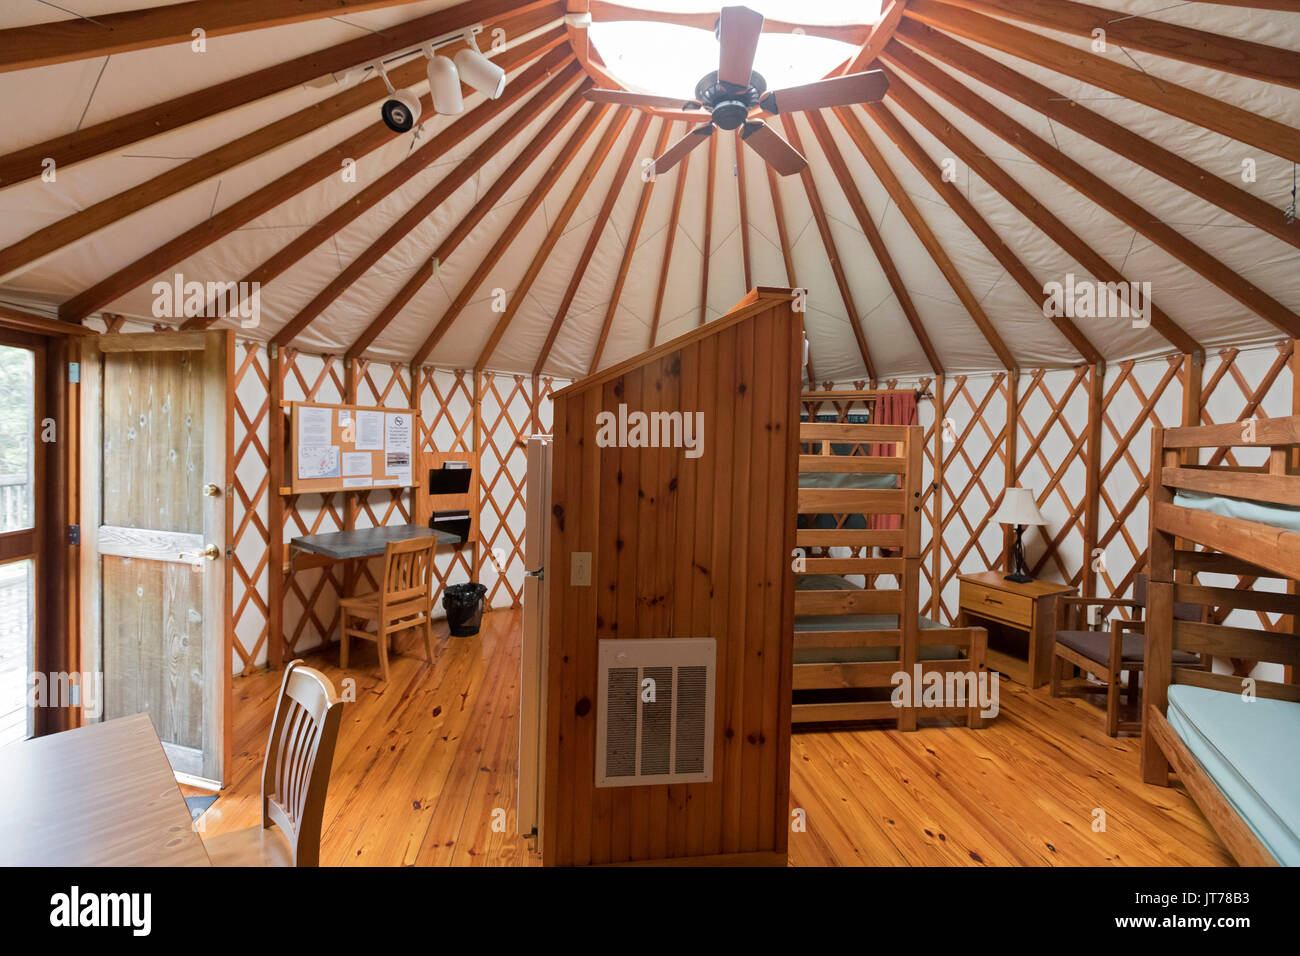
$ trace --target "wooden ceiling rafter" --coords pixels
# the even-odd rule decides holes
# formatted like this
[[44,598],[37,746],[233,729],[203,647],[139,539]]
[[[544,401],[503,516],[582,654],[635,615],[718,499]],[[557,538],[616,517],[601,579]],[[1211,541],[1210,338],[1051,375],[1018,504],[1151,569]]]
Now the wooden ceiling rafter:
[[[1128,279],[1017,181],[891,70],[891,94],[892,98],[984,180],[1022,215],[1098,280],[1104,282],[1129,283]],[[1150,305],[1150,327],[1180,351],[1188,352],[1199,351],[1201,346],[1152,301]],[[891,66],[899,64],[887,54]]]
[[[311,133],[324,125],[346,117],[375,100],[369,95],[358,97],[347,91],[225,143],[202,155],[45,226],[0,250],[0,283],[75,243],[186,190],[223,174],[247,162]],[[551,63],[572,56],[562,47],[563,37],[559,31],[554,31],[553,43],[529,43],[527,53],[547,45]],[[475,116],[485,109],[494,110],[509,96],[509,92],[499,100],[489,100],[466,116]],[[455,129],[464,120],[457,120],[447,129]]]
[[944,374],[943,365],[922,323],[914,303],[843,157],[840,152],[820,111],[809,111],[804,114],[824,155],[888,282],[903,311],[908,324],[912,329],[933,373]]
[[[788,287],[799,289],[792,257],[784,212],[779,192],[776,173],[769,164],[763,163],[773,208],[779,243],[784,265]],[[810,384],[815,387],[816,379],[811,340],[811,336],[807,336],[806,321],[805,334],[808,344],[807,374]],[[803,303],[803,313],[806,317],[806,294]]]
[[[643,183],[637,207],[625,246],[605,315],[588,370],[588,375],[595,372],[604,349],[621,297],[632,259],[636,252],[639,236],[646,217],[656,178],[652,174]],[[660,155],[667,146],[673,126],[672,120],[663,119],[654,149],[654,156]],[[534,375],[541,373],[541,360],[534,369]]]
[[[357,194],[319,219],[243,277],[239,283],[265,287],[348,225],[369,211],[489,122],[520,102],[529,91],[544,81],[556,70],[563,70],[572,59],[567,50],[557,48],[515,78],[500,99],[486,101],[457,119],[360,190]],[[271,340],[277,344],[286,344],[298,328],[286,325]]]
[[1095,30],[1103,30],[1107,43],[1259,81],[1300,89],[1300,53],[1255,42],[1226,36],[1111,9],[1065,0],[941,0],[948,4],[991,16],[1013,20],[1093,40]]
[[607,111],[607,104],[592,104],[573,132],[561,147],[559,154],[521,204],[497,240],[480,261],[473,274],[450,304],[428,336],[413,356],[412,364],[417,366],[425,363],[432,351],[450,328],[491,271],[504,255],[571,161],[581,149]]
[[[399,136],[378,120],[310,159],[130,263],[60,305],[61,319],[79,322],[208,246],[220,240],[329,176],[339,174],[345,160],[356,162]],[[523,44],[498,56],[497,63],[514,68],[553,51],[549,37],[544,45]],[[431,99],[426,95],[420,99],[426,109],[432,109]]]
[[538,354],[533,374],[539,375],[564,323],[579,288],[585,277],[588,266],[628,177],[652,118],[648,113],[640,113],[628,142],[616,167],[605,197],[599,210],[544,342]]
[[965,281],[882,154],[871,140],[858,118],[847,109],[837,107],[834,112],[912,229],[944,276],[989,345],[1008,372],[1017,367],[1014,357],[978,300]]
[[523,277],[510,294],[506,309],[494,328],[475,363],[475,370],[484,369],[509,327],[550,254],[564,232],[565,228],[580,204],[634,111],[622,107],[616,111],[561,209],[551,224],[544,239]]
[[[585,6],[595,22],[617,22],[624,21],[665,23],[712,32],[720,16],[720,11],[686,12],[651,10],[631,5],[611,3],[604,0],[591,0]],[[830,25],[787,21],[765,18],[762,28],[763,33],[791,33],[800,29],[807,35],[837,40],[855,45],[861,45],[870,32],[871,26],[867,24]]]
[[[201,28],[208,39],[227,35],[417,3],[421,0],[191,0],[181,3],[62,20],[0,30],[0,73],[100,57],[169,45],[193,43],[195,28]],[[475,0],[460,7],[483,8],[470,24],[485,16],[509,11],[515,5],[505,0]]]
[[738,127],[733,138],[735,157],[735,177],[737,181],[737,202],[742,259],[742,270],[745,289],[753,288],[747,198],[746,189],[744,151],[741,131]]
[[[1136,231],[1247,308],[1292,337],[1300,336],[1300,316],[1261,290],[1165,222],[1076,161],[1011,118],[912,50],[900,45],[886,52],[886,59],[957,108],[1024,153],[1075,190]],[[1183,352],[1201,351],[1200,345],[1165,314],[1152,307],[1151,326]],[[1093,271],[1103,260],[1093,252],[1094,263],[1078,258],[1099,279],[1105,281],[1127,281],[1114,269],[1109,276]],[[1057,220],[1050,235],[1066,228]]]
[[[1045,298],[1042,284],[983,218],[955,184],[944,179],[938,162],[931,158],[915,139],[882,102],[868,106],[872,118],[949,207],[981,242],[1028,297],[1038,311],[1042,311]],[[1051,322],[1085,361],[1091,364],[1102,360],[1101,354],[1076,325],[1066,316],[1049,316]]]
[[1163,79],[1157,82],[1148,74],[1110,58],[1099,56],[1001,21],[935,0],[909,0],[906,17],[959,37],[973,41],[1100,88],[1294,162],[1300,162],[1300,130]]
[[707,160],[705,175],[706,183],[705,190],[703,235],[701,249],[701,276],[698,326],[703,326],[707,321],[707,310],[712,234],[713,213],[718,143],[720,135],[716,133],[709,137]]
[[939,31],[925,25],[908,21],[901,26],[896,35],[904,45],[953,67],[1097,143],[1243,220],[1294,246],[1300,247],[1300,227],[1287,224],[1282,210],[1122,126]]
[[677,175],[669,219],[666,230],[664,253],[662,257],[648,340],[647,348],[653,348],[656,343],[666,290],[668,276],[675,244],[685,184],[691,157],[689,152],[674,169]]
[[[861,325],[861,318],[854,303],[848,282],[810,167],[805,165],[799,175],[835,279],[848,319],[848,323],[853,334],[869,377],[873,382],[878,378]],[[787,114],[780,116],[787,140],[796,150],[806,155],[796,127],[791,116]]]
[[[461,26],[482,22],[485,30],[504,29],[508,36],[526,36],[558,18],[564,9],[561,0],[539,0],[510,12],[479,20],[476,3],[464,3],[358,38],[94,124],[0,156],[0,189],[41,176],[45,158],[53,159],[60,171],[101,154],[119,152],[133,144],[337,73]],[[411,85],[404,78],[415,73],[400,66],[389,73],[396,86]]]
[[907,0],[887,0],[888,6],[882,10],[880,17],[871,27],[861,46],[859,53],[836,72],[843,74],[849,74],[866,70],[884,49],[897,29],[904,15]]
[[392,321],[449,258],[460,244],[492,210],[510,188],[587,102],[583,93],[592,85],[590,79],[584,79],[536,136],[530,137],[524,147],[507,168],[480,197],[472,208],[441,240],[431,255],[422,263],[394,297],[385,304],[376,317],[346,351],[346,359],[351,360],[361,356],[374,340]]

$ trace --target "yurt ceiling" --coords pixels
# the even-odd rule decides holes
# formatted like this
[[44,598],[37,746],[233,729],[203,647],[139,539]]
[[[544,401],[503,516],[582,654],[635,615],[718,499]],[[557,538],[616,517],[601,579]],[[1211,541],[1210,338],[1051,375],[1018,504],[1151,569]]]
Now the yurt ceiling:
[[[644,164],[698,122],[698,114],[588,102],[591,86],[690,97],[697,78],[717,67],[716,8],[692,0],[481,2],[374,0],[205,0],[176,4],[135,0],[9,0],[0,14],[0,209],[0,302],[52,316],[241,328],[239,334],[315,352],[572,377],[615,363],[722,314],[754,285],[805,287],[812,368],[818,380],[848,381],[1019,367],[1054,367],[1300,335],[1300,227],[1293,222],[1300,146],[1300,4],[1115,0],[1103,5],[1037,0],[748,0],[766,18],[754,66],[776,87],[859,70],[884,70],[890,87],[881,103],[778,115],[755,112],[810,160],[804,172],[780,177],[732,131],[719,130],[674,169],[645,181]],[[494,101],[465,85],[463,113],[438,116],[430,106],[422,44],[479,24],[478,46],[508,71],[505,93]],[[1071,277],[1150,284],[1150,327],[1120,319],[1044,315],[1045,286]],[[177,276],[202,282],[260,282],[257,325],[236,318],[157,317],[154,284]],[[392,83],[426,97],[415,131],[396,135],[381,122],[384,82],[367,65],[384,58]]]

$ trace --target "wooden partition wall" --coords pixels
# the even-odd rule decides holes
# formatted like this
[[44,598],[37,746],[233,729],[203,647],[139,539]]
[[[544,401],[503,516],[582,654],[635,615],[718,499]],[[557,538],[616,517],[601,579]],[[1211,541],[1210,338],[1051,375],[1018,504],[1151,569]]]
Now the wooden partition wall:
[[[784,864],[787,847],[795,509],[802,324],[792,308],[790,290],[756,289],[727,314],[701,328],[556,393],[548,589],[550,605],[545,766],[541,850],[548,866],[693,859]],[[717,640],[713,779],[707,783],[597,788],[595,782],[598,640],[706,636]],[[704,442],[700,457],[688,458],[682,448],[599,447],[596,415],[622,405],[631,411],[704,412]],[[571,586],[570,554],[588,551],[592,557],[591,586]]]

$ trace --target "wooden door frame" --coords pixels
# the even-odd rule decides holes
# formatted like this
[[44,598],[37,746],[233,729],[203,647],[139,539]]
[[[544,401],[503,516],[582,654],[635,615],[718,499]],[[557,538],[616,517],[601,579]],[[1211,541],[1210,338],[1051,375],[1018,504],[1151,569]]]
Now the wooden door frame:
[[[224,503],[222,524],[221,589],[204,589],[204,616],[206,621],[220,621],[220,650],[205,657],[205,663],[218,669],[213,684],[217,709],[216,725],[220,728],[221,788],[229,785],[232,736],[232,689],[231,658],[233,643],[233,508],[234,468],[233,454],[235,334],[232,329],[185,332],[135,333],[96,336],[81,342],[81,444],[85,451],[80,465],[86,489],[101,488],[102,417],[92,412],[100,406],[103,394],[101,358],[105,352],[142,351],[202,351],[204,355],[204,405],[206,411],[219,410],[221,422],[214,422],[204,414],[204,462],[223,460],[225,483],[219,499]],[[83,658],[102,670],[102,646],[97,536],[101,521],[101,502],[98,494],[84,494],[80,499],[81,546],[80,551],[81,592],[79,603],[82,621],[80,647]],[[203,780],[180,774],[186,781],[203,787]],[[219,381],[224,395],[213,395]]]
[[[74,634],[72,611],[76,602],[76,579],[69,574],[73,564],[67,532],[68,518],[76,492],[74,468],[76,431],[72,424],[67,368],[68,336],[90,331],[70,326],[65,333],[55,325],[45,329],[40,318],[0,308],[0,345],[28,348],[34,352],[33,461],[34,486],[32,529],[0,535],[0,561],[33,560],[33,632],[31,670],[44,673],[80,671],[80,660]],[[33,737],[79,726],[80,708],[38,707],[30,719]],[[53,419],[55,441],[48,443],[40,439],[47,419]]]

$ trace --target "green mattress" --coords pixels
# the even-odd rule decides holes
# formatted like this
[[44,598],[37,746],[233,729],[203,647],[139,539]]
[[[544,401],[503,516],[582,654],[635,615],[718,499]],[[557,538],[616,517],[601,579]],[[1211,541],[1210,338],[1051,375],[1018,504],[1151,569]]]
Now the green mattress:
[[1169,686],[1167,721],[1225,797],[1270,853],[1283,865],[1300,865],[1300,703],[1259,698],[1248,702],[1238,695],[1182,684]]
[[1241,519],[1260,523],[1286,530],[1300,532],[1300,508],[1246,500],[1237,498],[1193,492],[1178,491],[1175,495],[1175,505],[1212,513],[1225,517]]
[[[898,615],[875,615],[846,614],[842,615],[797,615],[794,620],[795,633],[821,631],[868,631],[891,630],[899,627]],[[795,649],[793,663],[848,663],[885,661],[899,659],[895,647],[846,647]],[[796,576],[797,590],[858,590],[857,586],[840,575],[809,574]],[[957,646],[934,645],[921,647],[918,653],[920,660],[938,660],[955,659],[960,656]],[[918,616],[920,629],[935,629],[943,626],[923,616]]]

